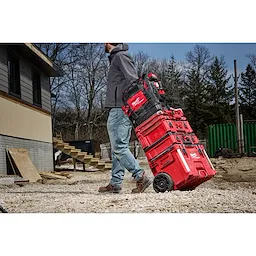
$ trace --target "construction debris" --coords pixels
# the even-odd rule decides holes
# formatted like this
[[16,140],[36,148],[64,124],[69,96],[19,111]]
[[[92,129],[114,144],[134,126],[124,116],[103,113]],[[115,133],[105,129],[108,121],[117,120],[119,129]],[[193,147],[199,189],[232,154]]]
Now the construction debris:
[[56,175],[57,175],[63,176],[69,179],[73,177],[74,175],[69,173],[63,172],[50,172]]
[[14,183],[18,185],[22,185],[30,182],[29,181],[29,180],[23,178],[19,176],[15,176],[14,174],[13,178],[14,176]]
[[7,175],[3,176],[0,176],[0,185],[11,185],[13,184],[22,185],[26,183],[29,183],[29,180],[23,179],[22,177],[15,175]]
[[9,148],[7,151],[8,156],[11,163],[11,165],[15,174],[20,174],[22,178],[23,178],[30,181],[28,182],[36,182],[42,179],[36,168],[29,157],[28,151],[26,149],[18,148]]
[[[100,169],[93,166],[88,165],[90,164],[85,164],[84,166],[78,165],[76,167],[76,171],[92,172],[101,171]],[[66,165],[57,166],[56,165],[55,170],[59,172],[60,171],[74,171],[74,167],[73,165],[65,164]]]
[[0,176],[0,185],[9,185],[14,184],[14,178],[12,177],[4,176]]
[[92,172],[101,171],[99,169],[92,166],[84,168],[84,171],[88,172]]
[[49,179],[56,179],[67,180],[67,177],[62,175],[57,174],[50,172],[39,172],[42,178]]

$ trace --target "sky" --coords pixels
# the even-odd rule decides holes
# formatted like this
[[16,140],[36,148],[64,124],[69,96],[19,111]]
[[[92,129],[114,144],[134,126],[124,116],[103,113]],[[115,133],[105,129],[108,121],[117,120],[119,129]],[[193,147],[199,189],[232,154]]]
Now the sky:
[[[227,67],[230,73],[234,71],[234,61],[236,58],[237,66],[237,70],[238,74],[245,71],[247,64],[248,66],[249,60],[246,56],[248,54],[256,54],[256,43],[198,43],[199,45],[203,45],[209,49],[211,53],[216,56],[224,55]],[[192,50],[197,43],[128,43],[130,52],[132,54],[142,51],[151,57],[159,59],[163,59],[165,58],[169,59],[172,53],[177,61],[184,61],[186,53]]]

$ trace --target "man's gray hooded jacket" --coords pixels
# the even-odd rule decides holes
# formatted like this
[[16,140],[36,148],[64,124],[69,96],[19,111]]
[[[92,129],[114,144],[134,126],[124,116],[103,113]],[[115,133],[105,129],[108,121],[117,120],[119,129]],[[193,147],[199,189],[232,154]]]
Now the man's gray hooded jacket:
[[134,82],[138,79],[138,77],[135,69],[134,64],[132,59],[128,53],[129,48],[127,44],[120,44],[115,47],[111,52],[109,58],[110,62],[110,66],[108,76],[106,96],[105,107],[107,108],[122,107],[123,103],[122,96],[124,91]]

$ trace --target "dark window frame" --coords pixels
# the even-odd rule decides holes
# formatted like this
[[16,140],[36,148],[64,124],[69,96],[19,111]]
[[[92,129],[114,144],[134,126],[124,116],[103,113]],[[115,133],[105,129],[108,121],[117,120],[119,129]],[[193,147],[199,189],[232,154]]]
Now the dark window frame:
[[8,93],[13,96],[19,98],[21,98],[21,94],[20,69],[20,58],[18,54],[11,50],[8,50],[7,66],[8,70]]
[[33,105],[37,106],[42,108],[42,90],[41,73],[38,69],[33,67],[31,70],[32,87],[33,97]]

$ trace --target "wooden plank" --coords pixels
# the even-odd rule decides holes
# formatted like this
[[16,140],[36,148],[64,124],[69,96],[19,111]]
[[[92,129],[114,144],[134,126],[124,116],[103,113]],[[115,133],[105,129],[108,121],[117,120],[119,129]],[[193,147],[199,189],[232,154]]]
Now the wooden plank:
[[29,180],[29,182],[36,182],[39,180],[41,180],[41,177],[36,168],[29,157],[28,152],[26,149],[18,148],[9,148],[8,150],[19,172],[23,178]]
[[6,151],[9,162],[11,166],[12,170],[15,175],[18,175],[16,172],[15,168],[13,164],[13,161],[12,160],[9,152],[8,149]]
[[66,177],[69,179],[73,177],[74,175],[69,173],[61,172],[51,172],[54,174]]
[[61,175],[57,175],[53,173],[47,172],[39,172],[40,174],[43,178],[52,179],[58,179],[65,180],[68,178],[66,177]]

